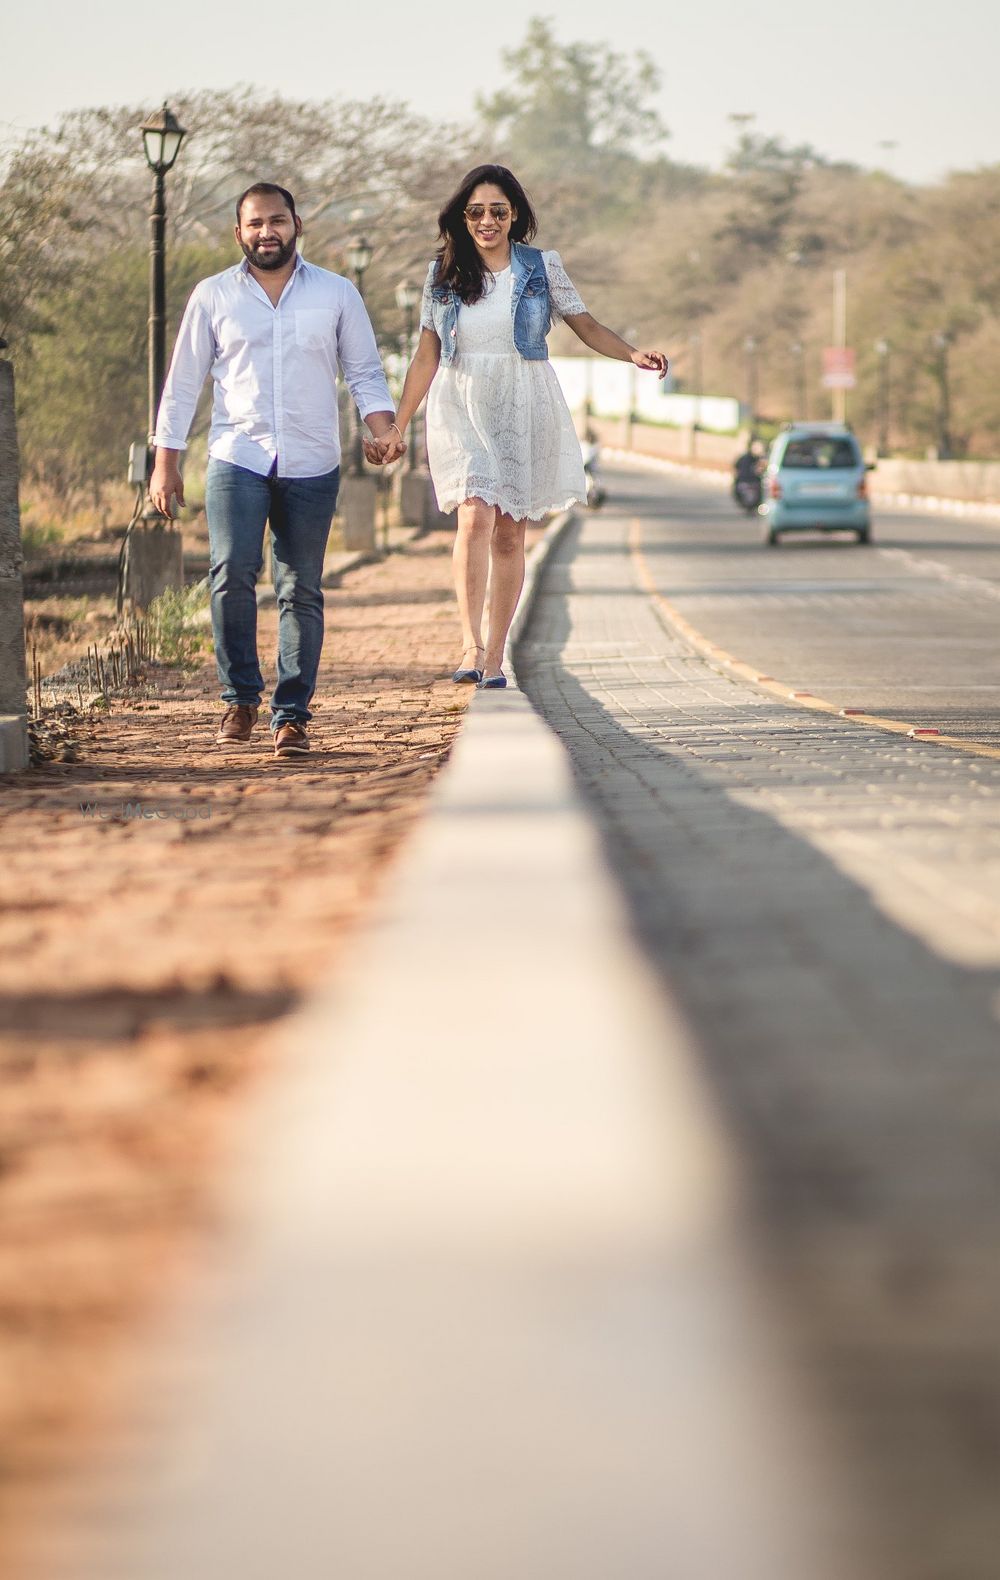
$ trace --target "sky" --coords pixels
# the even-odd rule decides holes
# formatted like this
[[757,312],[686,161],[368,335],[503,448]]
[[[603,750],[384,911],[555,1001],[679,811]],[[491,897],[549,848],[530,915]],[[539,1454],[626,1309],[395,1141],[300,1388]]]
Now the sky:
[[1000,50],[1000,7],[995,0],[957,0],[946,6],[918,7],[913,0],[757,0],[704,0],[683,4],[675,0],[507,0],[504,5],[461,9],[396,0],[364,5],[305,0],[165,1],[151,8],[120,0],[8,0],[0,38],[3,66],[0,138],[50,122],[69,109],[137,102],[152,108],[181,91],[248,83],[298,99],[385,97],[446,121],[471,118],[476,92],[491,94],[507,81],[501,51],[520,42],[532,14],[551,17],[561,43],[607,41],[620,51],[647,50],[662,76],[659,109],[671,133],[666,149],[677,160],[718,167],[734,138],[733,113],[755,115],[755,130],[814,145],[824,155],[884,169],[911,182],[935,182],[951,171],[1000,162],[1000,98],[994,81]]

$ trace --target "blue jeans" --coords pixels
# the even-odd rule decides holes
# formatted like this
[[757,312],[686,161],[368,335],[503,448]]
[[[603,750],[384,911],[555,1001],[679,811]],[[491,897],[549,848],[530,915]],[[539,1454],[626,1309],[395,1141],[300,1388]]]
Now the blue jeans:
[[293,479],[261,476],[235,464],[210,458],[207,471],[206,508],[209,529],[211,610],[216,659],[224,702],[257,705],[265,688],[258,661],[256,580],[263,563],[264,525],[270,520],[273,571],[279,614],[277,682],[271,701],[271,729],[287,722],[306,723],[311,717],[309,704],[314,693],[324,633],[321,581],[326,545],[338,495],[340,468],[321,476]]

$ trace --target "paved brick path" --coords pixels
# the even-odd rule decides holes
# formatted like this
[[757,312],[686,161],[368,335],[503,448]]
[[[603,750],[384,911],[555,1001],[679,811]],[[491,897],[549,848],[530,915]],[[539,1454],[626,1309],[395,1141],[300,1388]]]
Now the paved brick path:
[[628,519],[608,514],[571,531],[547,569],[517,665],[522,685],[563,737],[605,833],[643,940],[687,1015],[756,1185],[760,1218],[774,1247],[775,1271],[863,1493],[882,1528],[886,1580],[995,1580],[1000,1537],[1000,1280],[997,1145],[1000,1134],[1000,766],[803,712],[721,677],[664,626],[639,583],[627,550]]
[[[449,749],[470,693],[446,680],[458,655],[450,570],[451,533],[434,533],[327,594],[327,634],[311,760],[276,763],[263,725],[250,748],[223,750],[211,743],[219,710],[213,664],[206,663],[187,682],[165,679],[142,705],[120,707],[84,728],[78,762],[56,762],[1,782],[0,869],[4,902],[0,930],[0,1550],[13,1513],[79,1446],[78,1429],[98,1410],[113,1371],[114,1342],[183,1268],[184,1231],[204,1219],[207,1182],[238,1095],[260,1066],[263,1033],[330,968],[389,856],[418,813],[431,778]],[[261,613],[261,653],[272,672],[276,614]],[[127,818],[121,806],[135,802],[166,817]],[[82,815],[81,802],[105,814]]]

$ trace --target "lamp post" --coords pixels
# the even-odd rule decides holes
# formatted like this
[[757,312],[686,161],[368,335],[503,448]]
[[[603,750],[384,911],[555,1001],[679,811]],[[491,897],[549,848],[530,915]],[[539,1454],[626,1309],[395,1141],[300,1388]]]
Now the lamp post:
[[799,341],[791,343],[790,350],[794,364],[793,410],[792,414],[793,420],[807,420],[807,398],[805,372],[805,349],[803,343]]
[[[408,365],[414,353],[413,337],[414,333],[414,314],[421,296],[418,290],[409,280],[403,280],[397,285],[395,293],[396,303],[403,315],[404,325],[404,359]],[[406,470],[412,469],[417,463],[418,454],[417,437],[417,415],[414,414],[412,426],[414,431],[409,456],[404,458],[403,465]]]
[[874,349],[878,357],[877,431],[876,452],[877,456],[885,456],[889,454],[890,446],[890,361],[891,347],[888,339],[882,338],[875,342]]
[[939,387],[939,398],[937,420],[937,449],[938,459],[947,460],[951,458],[950,410],[949,350],[950,335],[943,331],[935,334],[932,338],[932,343],[937,353],[935,373]]
[[[634,426],[636,418],[637,388],[637,368],[630,362],[628,376],[627,403],[627,411],[625,421],[625,448],[631,450],[634,442]],[[626,340],[632,344],[637,343],[639,336],[639,330],[634,327],[629,327],[625,333]]]
[[[349,268],[353,274],[359,294],[364,298],[364,276],[371,262],[373,250],[370,244],[364,236],[360,234],[351,240],[347,247],[346,256]],[[352,423],[353,427],[352,452],[350,470],[353,476],[361,476],[363,472],[363,459],[361,421],[356,405],[352,403]]]
[[692,374],[693,390],[695,401],[693,421],[693,425],[696,429],[700,427],[701,419],[701,404],[703,392],[703,364],[702,355],[703,343],[700,331],[695,331],[688,337],[692,355]]
[[688,340],[692,361],[691,366],[694,401],[689,441],[689,454],[694,458],[697,453],[697,435],[701,425],[703,384],[702,337],[699,330],[694,330]]
[[[150,277],[148,335],[148,441],[151,456],[158,409],[165,379],[166,363],[165,336],[165,177],[174,164],[186,133],[165,102],[162,109],[148,116],[141,128],[146,159],[154,177],[152,202],[150,210]],[[158,517],[159,513],[151,505],[146,516]]]
[[744,342],[744,351],[746,359],[746,385],[750,432],[752,437],[755,431],[758,393],[757,341],[751,336],[747,336]]

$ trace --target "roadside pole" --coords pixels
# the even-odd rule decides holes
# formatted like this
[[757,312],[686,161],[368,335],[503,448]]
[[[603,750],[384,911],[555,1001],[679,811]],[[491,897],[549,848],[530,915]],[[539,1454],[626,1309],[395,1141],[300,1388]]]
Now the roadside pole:
[[[847,346],[847,277],[846,268],[834,271],[833,324],[833,345],[843,352]],[[842,423],[846,422],[846,402],[847,392],[845,384],[834,385],[832,392],[832,412],[833,420]]]
[[[24,769],[28,763],[28,747],[26,709],[26,668],[23,607],[22,554],[19,508],[19,461],[16,429],[13,368],[9,361],[0,357],[0,773]],[[0,350],[5,349],[5,342],[0,339]]]

